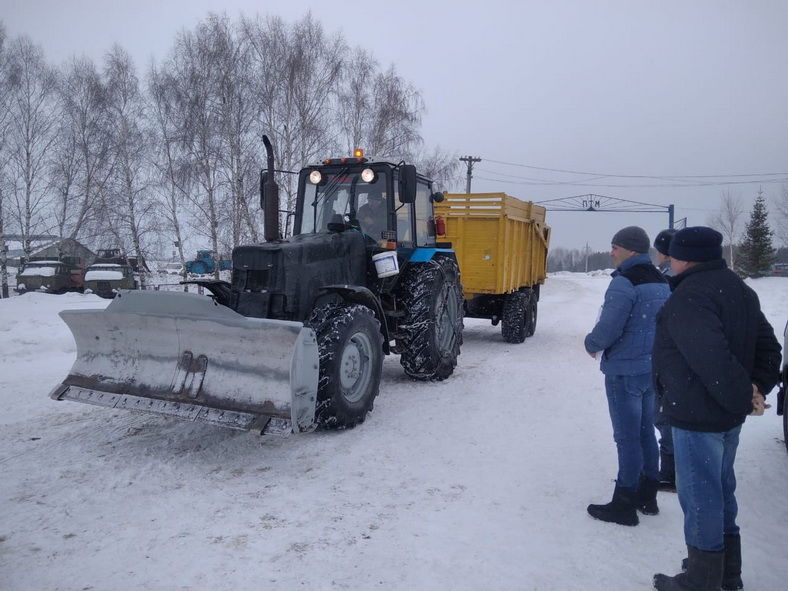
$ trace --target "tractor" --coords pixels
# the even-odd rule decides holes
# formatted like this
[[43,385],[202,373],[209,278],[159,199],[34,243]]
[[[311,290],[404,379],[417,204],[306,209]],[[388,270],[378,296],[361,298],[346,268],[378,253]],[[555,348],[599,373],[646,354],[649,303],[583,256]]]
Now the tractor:
[[267,170],[261,172],[260,200],[264,213],[264,243],[236,247],[232,254],[232,281],[202,279],[191,281],[211,291],[211,297],[172,292],[121,292],[104,311],[74,310],[61,312],[77,343],[77,360],[65,380],[51,392],[52,398],[154,412],[241,429],[283,433],[352,427],[363,421],[378,395],[384,355],[397,353],[405,373],[416,380],[444,380],[454,372],[462,342],[464,300],[455,251],[437,243],[432,204],[444,198],[411,164],[366,159],[362,153],[306,166],[299,172],[293,235],[285,240],[280,234],[279,189],[275,181],[273,147],[266,136]]

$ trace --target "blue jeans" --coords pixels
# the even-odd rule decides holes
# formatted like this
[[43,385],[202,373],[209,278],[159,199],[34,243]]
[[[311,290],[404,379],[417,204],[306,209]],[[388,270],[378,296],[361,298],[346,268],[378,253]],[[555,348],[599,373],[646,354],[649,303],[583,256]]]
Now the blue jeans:
[[605,383],[609,409],[618,456],[618,468],[617,483],[619,487],[633,489],[638,487],[641,473],[653,480],[658,479],[658,469],[659,453],[654,428],[655,393],[653,389],[651,373],[632,376],[605,375]]
[[704,551],[718,551],[724,549],[724,535],[739,534],[736,518],[738,510],[735,494],[736,482],[734,464],[741,426],[724,432],[705,432],[691,431],[673,427],[673,436],[677,490],[680,504],[684,514],[684,530],[686,543]]

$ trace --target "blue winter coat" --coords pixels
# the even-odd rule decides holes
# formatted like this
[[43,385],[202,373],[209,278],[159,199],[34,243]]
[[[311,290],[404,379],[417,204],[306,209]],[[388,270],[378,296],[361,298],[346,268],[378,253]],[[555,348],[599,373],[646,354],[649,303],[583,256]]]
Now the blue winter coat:
[[651,359],[656,327],[656,315],[670,294],[669,286],[662,274],[655,268],[647,254],[638,254],[624,261],[612,275],[612,279],[605,295],[603,307],[598,322],[585,339],[585,349],[591,353],[604,351],[601,363],[601,371],[607,375],[639,375],[651,372]]

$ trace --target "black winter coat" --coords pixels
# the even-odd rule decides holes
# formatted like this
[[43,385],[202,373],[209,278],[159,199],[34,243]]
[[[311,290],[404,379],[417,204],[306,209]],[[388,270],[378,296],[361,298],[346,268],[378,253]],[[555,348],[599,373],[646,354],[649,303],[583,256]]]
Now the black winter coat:
[[723,432],[742,424],[752,409],[752,383],[766,396],[779,381],[780,347],[773,330],[761,311],[757,294],[729,269],[723,259],[699,264],[670,279],[673,292],[657,316],[657,323],[652,362],[656,391],[662,398],[663,412],[667,414],[673,426],[694,431]]

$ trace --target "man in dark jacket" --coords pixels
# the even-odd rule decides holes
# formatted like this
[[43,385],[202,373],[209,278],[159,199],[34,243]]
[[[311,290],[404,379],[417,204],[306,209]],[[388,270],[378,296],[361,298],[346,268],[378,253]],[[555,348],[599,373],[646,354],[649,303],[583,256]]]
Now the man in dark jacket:
[[[654,423],[660,434],[659,445],[660,459],[659,482],[659,490],[675,492],[675,472],[673,451],[672,430],[668,417],[662,410],[662,403],[661,396],[656,396],[656,402]],[[676,229],[667,229],[660,232],[656,237],[653,245],[656,251],[656,260],[657,268],[667,277],[674,276],[670,264],[669,248],[672,236],[676,233]]]
[[741,589],[741,552],[736,503],[734,463],[741,428],[747,414],[763,414],[764,397],[775,385],[779,379],[780,346],[771,327],[761,311],[757,294],[727,267],[722,257],[722,235],[709,227],[692,227],[681,230],[673,236],[669,251],[675,276],[671,278],[672,294],[658,316],[653,355],[653,366],[656,388],[664,400],[664,409],[672,423],[678,494],[684,517],[684,531],[688,552],[686,571],[672,577],[657,573],[653,585],[660,591]]
[[601,369],[604,374],[608,405],[618,457],[618,472],[612,502],[588,505],[587,511],[593,517],[604,521],[633,526],[638,524],[637,508],[647,514],[659,513],[656,499],[658,483],[658,451],[654,428],[655,397],[651,375],[651,353],[654,336],[656,315],[669,294],[669,288],[662,274],[655,268],[647,254],[650,246],[649,238],[642,228],[630,225],[616,233],[611,242],[611,257],[617,268],[612,275],[598,322],[586,337],[584,345],[587,352],[595,357],[601,352]]

